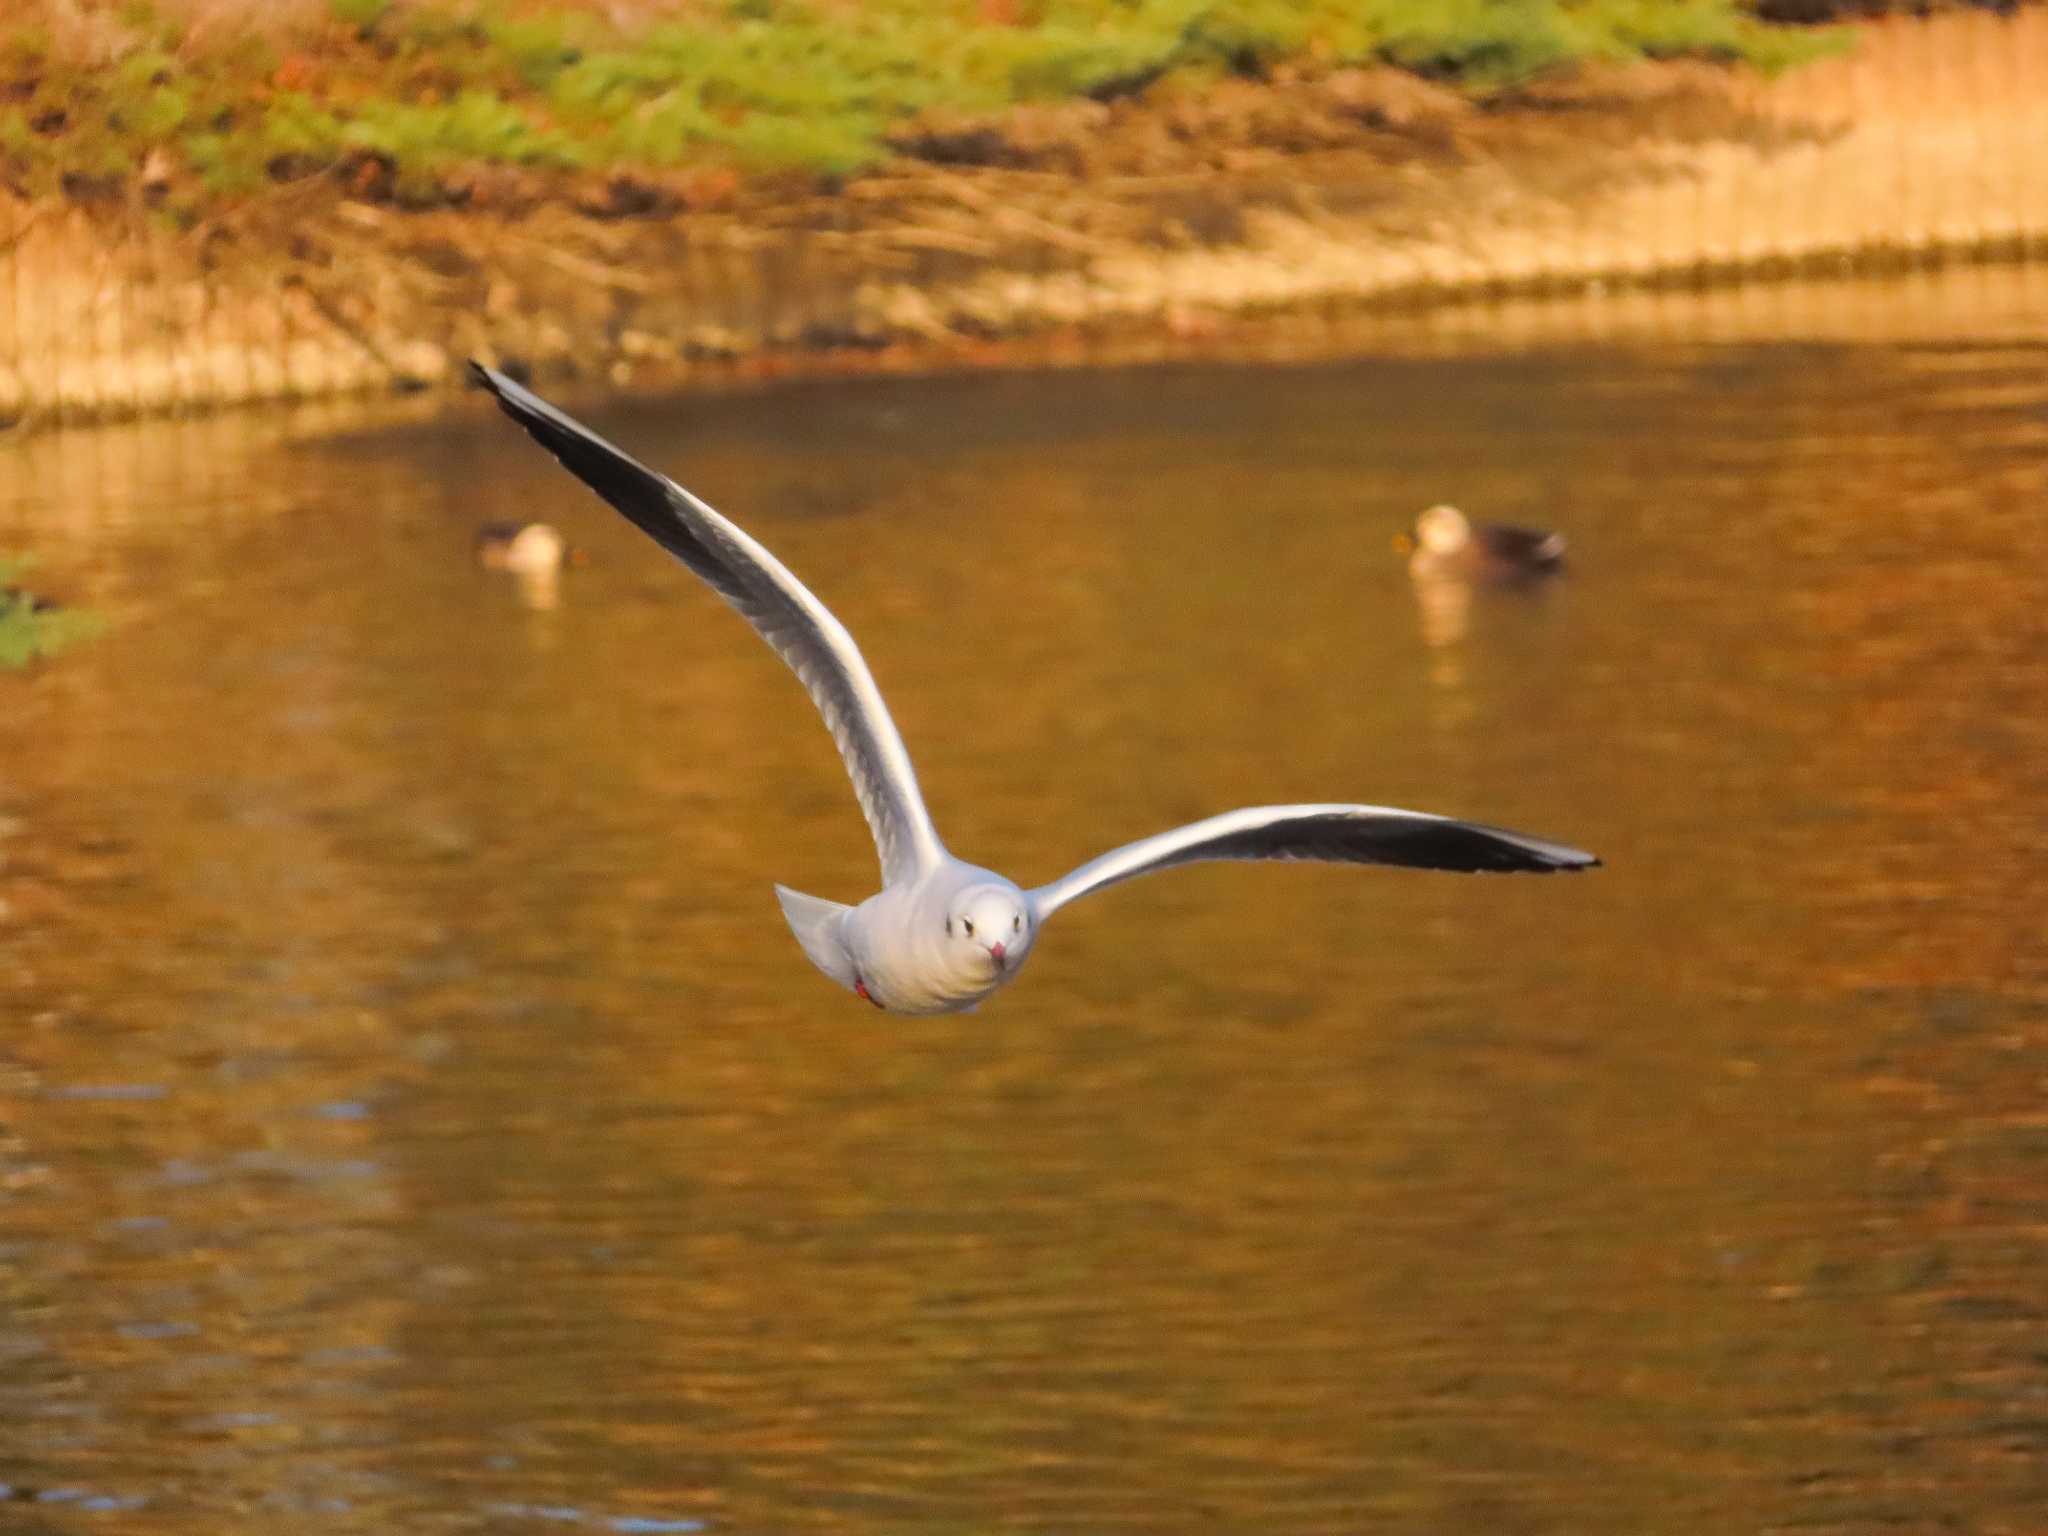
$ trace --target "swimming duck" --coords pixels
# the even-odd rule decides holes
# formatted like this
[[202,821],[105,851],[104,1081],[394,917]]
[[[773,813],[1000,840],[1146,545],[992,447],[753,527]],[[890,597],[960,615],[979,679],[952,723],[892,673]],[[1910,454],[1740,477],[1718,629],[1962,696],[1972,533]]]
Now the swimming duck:
[[1557,574],[1563,570],[1566,542],[1559,533],[1505,524],[1476,523],[1452,505],[1438,504],[1427,509],[1416,518],[1410,568],[1418,576],[1455,576],[1470,580],[1510,581],[1531,580]]
[[565,539],[549,524],[538,522],[528,523],[495,522],[486,524],[477,531],[474,548],[478,561],[486,569],[508,571],[524,575],[535,575],[556,572],[571,554]]

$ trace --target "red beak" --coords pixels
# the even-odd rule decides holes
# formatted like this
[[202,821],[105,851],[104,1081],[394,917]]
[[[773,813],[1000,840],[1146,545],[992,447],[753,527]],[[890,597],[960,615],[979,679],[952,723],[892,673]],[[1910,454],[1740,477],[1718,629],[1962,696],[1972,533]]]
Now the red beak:
[[989,952],[1000,968],[1003,965],[1006,953],[1005,946],[1002,942],[997,942],[989,946]]

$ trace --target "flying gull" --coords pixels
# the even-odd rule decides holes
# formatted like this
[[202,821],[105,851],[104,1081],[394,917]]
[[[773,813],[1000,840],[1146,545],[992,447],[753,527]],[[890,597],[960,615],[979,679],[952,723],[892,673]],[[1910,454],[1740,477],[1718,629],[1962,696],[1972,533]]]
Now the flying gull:
[[1135,876],[1203,860],[1313,860],[1475,872],[1550,873],[1598,865],[1589,853],[1504,830],[1386,806],[1301,804],[1236,809],[1114,849],[1033,890],[954,857],[941,842],[918,787],[911,760],[869,669],[847,629],[768,550],[696,496],[630,457],[501,373],[473,362],[474,375],[510,416],[572,473],[689,568],[745,618],[803,682],[837,744],[880,855],[882,889],[853,907],[775,886],[783,912],[805,955],[828,977],[878,1007],[901,1014],[936,1014],[970,1009],[1018,975],[1048,917],[1078,898]]

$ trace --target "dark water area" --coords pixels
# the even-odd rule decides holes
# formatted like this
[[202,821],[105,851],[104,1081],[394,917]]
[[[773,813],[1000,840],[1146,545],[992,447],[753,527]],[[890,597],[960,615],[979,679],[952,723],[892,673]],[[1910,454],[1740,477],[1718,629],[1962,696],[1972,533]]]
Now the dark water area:
[[[1597,849],[1596,874],[1532,881],[1305,867],[1201,867],[1130,884],[1059,914],[1017,985],[971,1016],[888,1019],[813,974],[779,920],[771,881],[850,901],[873,889],[874,859],[835,755],[800,689],[738,620],[481,406],[432,422],[334,431],[278,416],[67,434],[0,446],[0,550],[36,550],[41,587],[108,611],[106,636],[0,690],[0,1530],[187,1533],[409,1531],[1701,1533],[2034,1530],[2048,1507],[2048,573],[2048,344],[1967,336],[1908,346],[1567,347],[1521,355],[794,386],[746,398],[593,408],[594,421],[737,517],[817,588],[865,645],[952,848],[1034,885],[1114,843],[1242,802],[1354,798],[1464,814]],[[1566,531],[1577,563],[1545,593],[1417,591],[1389,539],[1437,500]],[[592,554],[547,603],[470,562],[479,521],[544,515]]]

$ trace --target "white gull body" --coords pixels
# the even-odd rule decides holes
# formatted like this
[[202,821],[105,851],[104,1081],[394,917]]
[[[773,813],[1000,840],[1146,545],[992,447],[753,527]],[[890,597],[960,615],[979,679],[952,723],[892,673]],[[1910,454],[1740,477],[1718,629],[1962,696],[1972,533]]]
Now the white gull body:
[[1357,804],[1302,804],[1238,809],[1125,845],[1032,890],[952,856],[940,840],[922,798],[906,748],[858,648],[842,624],[766,549],[692,493],[642,465],[506,376],[476,363],[473,373],[505,411],[571,472],[686,565],[745,617],[804,683],[838,746],[879,852],[882,889],[853,907],[776,886],[783,912],[804,952],[823,974],[879,1007],[902,1014],[936,1014],[969,1009],[1016,977],[1049,916],[1076,898],[1137,875],[1200,860],[1317,860],[1476,872],[1558,872],[1597,865],[1589,853],[1512,832],[1420,812]]

